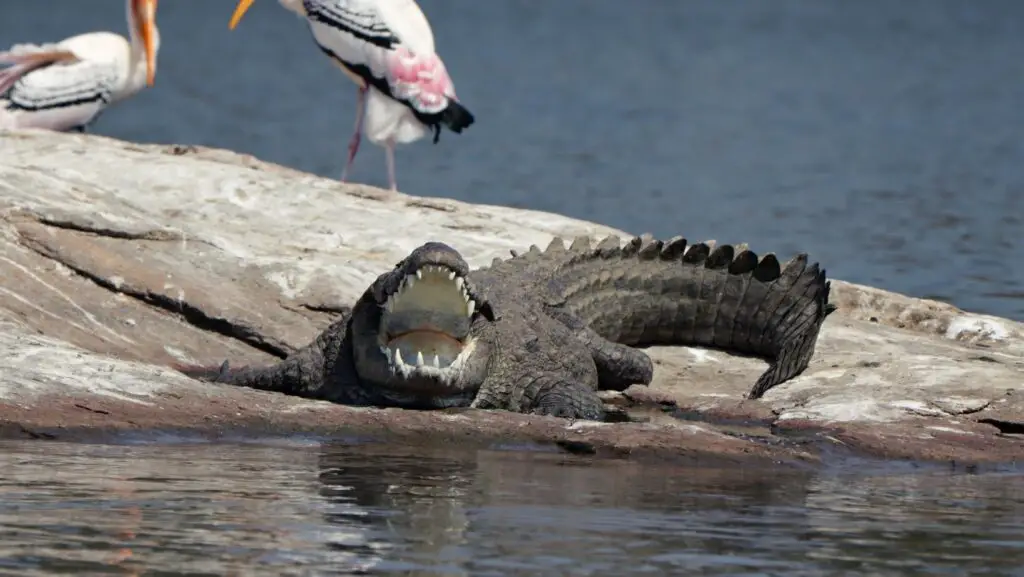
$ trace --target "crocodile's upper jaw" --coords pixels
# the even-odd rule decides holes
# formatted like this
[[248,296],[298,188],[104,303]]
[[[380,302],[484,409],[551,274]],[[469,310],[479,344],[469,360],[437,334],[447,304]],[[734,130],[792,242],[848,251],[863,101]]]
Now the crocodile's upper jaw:
[[395,290],[388,295],[381,307],[378,344],[392,374],[405,380],[416,381],[424,378],[449,386],[459,375],[467,358],[471,356],[476,346],[469,331],[478,309],[477,301],[471,293],[464,276],[443,264],[426,264],[405,275]]

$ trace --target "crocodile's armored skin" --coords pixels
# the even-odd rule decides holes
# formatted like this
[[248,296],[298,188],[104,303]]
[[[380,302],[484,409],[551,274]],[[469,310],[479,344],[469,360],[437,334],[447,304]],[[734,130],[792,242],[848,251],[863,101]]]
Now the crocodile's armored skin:
[[759,356],[771,362],[747,395],[751,399],[802,372],[810,362],[821,323],[836,307],[828,302],[830,286],[823,271],[802,253],[783,265],[771,254],[760,258],[751,251],[710,243],[689,244],[682,237],[664,241],[638,236],[623,246],[619,238],[610,236],[594,246],[583,236],[568,246],[557,237],[544,252],[536,247],[472,272],[458,251],[440,242],[425,243],[380,277],[365,291],[356,304],[308,345],[274,366],[258,368],[180,368],[198,378],[347,404],[428,409],[461,406],[529,412],[584,419],[602,419],[604,414],[596,389],[622,390],[633,384],[650,384],[653,374],[652,361],[639,347],[654,345],[698,345]]

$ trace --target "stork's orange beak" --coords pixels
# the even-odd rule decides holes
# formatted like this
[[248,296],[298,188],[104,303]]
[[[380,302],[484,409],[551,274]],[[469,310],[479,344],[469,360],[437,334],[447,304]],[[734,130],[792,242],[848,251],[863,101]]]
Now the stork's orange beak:
[[229,29],[233,30],[246,12],[253,4],[254,0],[240,0],[233,14],[229,24]]
[[134,5],[135,15],[139,28],[139,34],[142,40],[145,54],[147,74],[146,78],[147,86],[153,87],[155,80],[157,51],[156,46],[156,13],[158,0],[135,0]]

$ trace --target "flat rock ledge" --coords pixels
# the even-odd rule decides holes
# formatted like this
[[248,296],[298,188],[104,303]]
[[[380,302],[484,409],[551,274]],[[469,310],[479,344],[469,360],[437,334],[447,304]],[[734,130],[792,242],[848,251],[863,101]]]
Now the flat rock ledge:
[[977,464],[1019,462],[1024,454],[1024,324],[1010,320],[964,312],[950,305],[833,280],[834,301],[841,308],[825,322],[813,362],[804,374],[752,402],[742,398],[766,364],[761,361],[697,347],[657,347],[649,350],[657,365],[654,384],[608,395],[607,400],[643,422],[584,423],[537,416],[467,410],[429,412],[355,408],[194,381],[168,368],[172,364],[269,363],[304,345],[377,276],[422,242],[439,239],[458,248],[475,267],[560,236],[631,234],[549,213],[409,196],[317,177],[227,151],[187,146],[138,145],[96,136],[21,130],[0,136],[0,437],[80,439],[96,433],[171,430],[375,437],[413,444],[429,439],[474,444],[530,443],[575,453],[708,462],[816,464],[839,449],[886,457]]

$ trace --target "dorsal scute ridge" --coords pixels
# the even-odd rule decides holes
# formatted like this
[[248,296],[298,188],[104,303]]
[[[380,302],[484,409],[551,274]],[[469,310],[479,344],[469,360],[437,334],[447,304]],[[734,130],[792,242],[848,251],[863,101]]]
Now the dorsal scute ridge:
[[733,246],[726,244],[722,244],[714,247],[705,261],[705,267],[711,269],[719,269],[727,267],[732,262],[734,255]]
[[609,235],[600,240],[594,249],[593,254],[598,257],[604,259],[608,259],[620,255],[622,245],[620,237],[616,235]]
[[640,241],[638,247],[637,256],[642,260],[654,260],[660,257],[664,243],[661,241],[656,239],[652,236],[645,236],[641,237],[638,237]]
[[691,245],[689,248],[683,255],[682,262],[690,264],[700,264],[705,261],[711,250],[709,246],[706,242],[701,242]]
[[591,242],[589,236],[583,235],[574,238],[569,248],[570,252],[579,253],[585,253],[590,250]]
[[681,236],[675,236],[662,243],[660,247],[660,257],[665,260],[676,261],[684,254],[688,247],[687,239]]
[[[818,274],[824,274],[823,270],[819,271],[817,263],[808,266],[807,253],[799,253],[784,263],[780,263],[777,256],[771,252],[760,255],[749,249],[749,243],[719,244],[714,240],[690,243],[683,237],[678,235],[666,240],[659,240],[649,233],[643,233],[623,243],[619,236],[612,234],[599,239],[595,246],[593,238],[587,235],[576,235],[568,245],[565,237],[555,235],[543,251],[536,245],[531,245],[525,253],[512,252],[513,258],[535,260],[545,255],[556,256],[568,255],[570,264],[595,259],[608,259],[613,257],[636,258],[642,261],[657,260],[703,266],[710,269],[727,269],[729,274],[740,275],[752,274],[759,281],[770,282],[780,278],[786,270],[795,279],[813,270]],[[491,264],[495,266],[503,261],[496,257]]]
[[780,277],[783,269],[774,253],[768,253],[760,258],[753,272],[754,278],[762,282],[771,282]]
[[638,254],[641,247],[643,241],[642,237],[634,237],[627,242],[623,249],[623,256],[629,257]]
[[745,248],[735,255],[728,267],[728,273],[735,275],[749,275],[758,267],[758,258],[757,254]]
[[559,236],[555,236],[550,242],[544,252],[552,254],[561,254],[566,252],[566,249],[563,238]]

